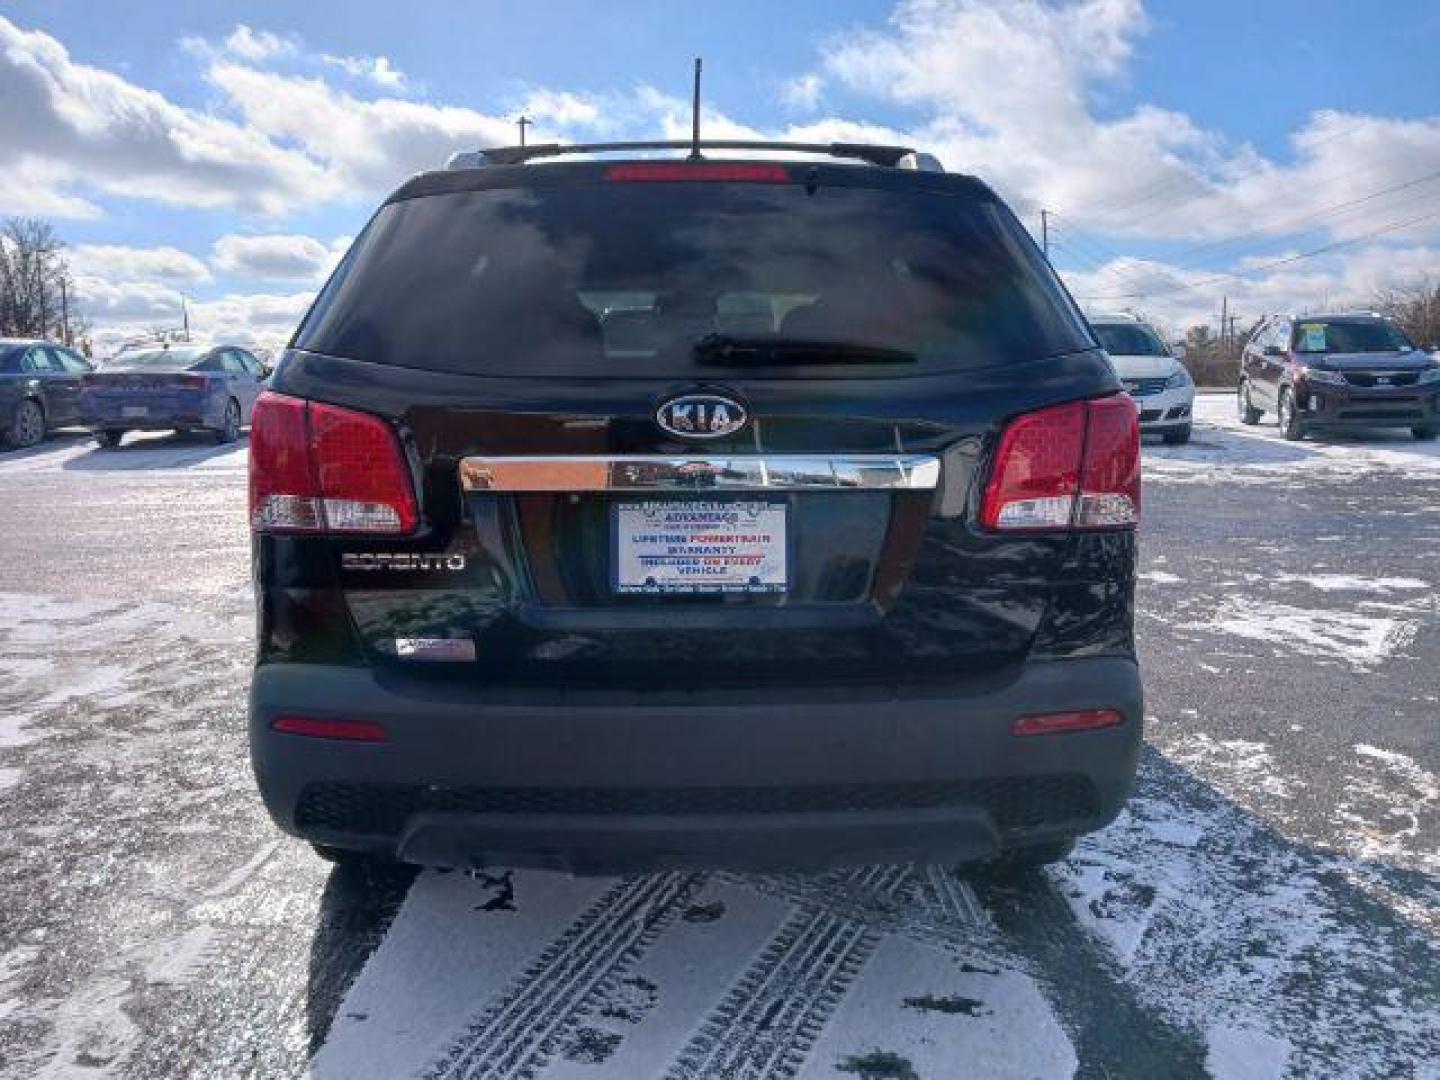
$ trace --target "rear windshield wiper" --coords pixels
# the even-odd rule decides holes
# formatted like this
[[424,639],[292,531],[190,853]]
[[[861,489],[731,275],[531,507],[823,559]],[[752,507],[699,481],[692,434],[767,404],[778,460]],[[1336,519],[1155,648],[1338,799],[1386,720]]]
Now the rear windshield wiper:
[[787,337],[775,334],[733,335],[714,333],[699,338],[692,347],[696,361],[702,364],[722,366],[752,366],[776,364],[883,363],[907,363],[916,361],[915,353],[904,349],[851,341]]

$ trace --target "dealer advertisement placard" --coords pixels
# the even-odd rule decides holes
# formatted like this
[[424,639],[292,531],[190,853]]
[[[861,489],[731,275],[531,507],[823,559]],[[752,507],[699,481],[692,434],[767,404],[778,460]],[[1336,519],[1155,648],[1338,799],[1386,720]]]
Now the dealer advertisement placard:
[[617,503],[612,508],[612,533],[614,540],[614,589],[620,593],[780,593],[788,585],[787,506],[782,502],[759,500],[691,501],[655,500]]

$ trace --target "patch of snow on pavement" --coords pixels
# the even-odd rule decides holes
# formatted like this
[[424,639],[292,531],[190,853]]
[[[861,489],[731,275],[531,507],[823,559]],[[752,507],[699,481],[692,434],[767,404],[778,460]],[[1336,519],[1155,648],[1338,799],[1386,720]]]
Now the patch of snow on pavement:
[[1327,609],[1305,609],[1283,604],[1254,600],[1245,601],[1227,600],[1204,628],[1282,647],[1288,653],[1301,652],[1320,658],[1342,661],[1360,670],[1370,669],[1401,650],[1413,640],[1418,628],[1418,621]]
[[1173,584],[1182,582],[1184,579],[1174,574],[1164,571],[1153,570],[1139,573],[1137,576],[1139,579],[1159,584]]
[[[948,872],[878,865],[820,876],[667,874],[583,880],[530,871],[424,873],[417,880],[384,940],[342,1001],[329,1037],[311,1064],[316,1078],[522,1076],[559,1080],[685,1078],[947,1075],[957,1061],[983,1063],[983,1076],[1068,1076],[1077,1066],[1071,1043],[1037,984],[1016,962],[978,908],[974,892]],[[985,959],[968,965],[954,952],[962,939]],[[890,1062],[911,1072],[866,1072],[874,1062]]]
[[1252,1028],[1215,1025],[1207,1031],[1208,1050],[1206,1067],[1214,1080],[1280,1080],[1285,1075],[1292,1049],[1287,1041]]
[[[877,1077],[943,1077],[961,1075],[992,1078],[1065,1077],[1074,1075],[1078,1063],[1068,1038],[1033,980],[1020,972],[1002,969],[964,970],[951,958],[906,939],[891,937],[883,941],[822,1033],[796,1080],[833,1080],[836,1076]],[[865,1070],[866,1062],[891,1062],[891,1071]]]
[[1228,394],[1201,394],[1196,397],[1194,436],[1189,444],[1178,446],[1145,445],[1141,455],[1145,478],[1170,483],[1270,484],[1279,481],[1292,483],[1307,472],[1359,476],[1382,469],[1420,476],[1431,476],[1440,471],[1440,442],[1415,442],[1406,429],[1384,429],[1292,442],[1283,439],[1270,416],[1258,426],[1241,425],[1235,414],[1234,398]]
[[207,923],[200,923],[188,929],[177,939],[166,941],[155,946],[149,959],[144,966],[145,979],[152,983],[168,984],[185,982],[192,978],[207,961],[218,940],[215,928]]
[[[1440,1062],[1440,1001],[1433,988],[1440,952],[1431,938],[1345,879],[1348,860],[1288,840],[1168,760],[1148,750],[1141,763],[1140,798],[1133,799],[1113,825],[1082,840],[1071,860],[1048,871],[1082,924],[1091,926],[1119,962],[1124,982],[1140,1002],[1182,1027],[1207,1034],[1209,1068],[1216,1077],[1400,1077]],[[1194,846],[1156,843],[1155,823],[1172,822],[1204,831]]]
[[1421,832],[1422,816],[1435,813],[1440,804],[1440,780],[1407,755],[1364,744],[1356,744],[1357,770],[1346,779],[1345,792],[1334,813],[1347,846],[1361,858],[1390,866],[1404,866],[1440,875],[1440,852],[1416,846]]
[[1399,591],[1424,590],[1430,587],[1428,582],[1416,578],[1391,577],[1368,578],[1339,574],[1315,574],[1311,575],[1286,575],[1280,580],[1299,583],[1324,591],[1372,592],[1386,594]]
[[1266,743],[1238,739],[1220,740],[1200,731],[1186,736],[1181,744],[1167,751],[1169,757],[1224,790],[1258,790],[1273,797],[1287,799],[1294,795],[1293,788],[1302,782],[1281,775]]

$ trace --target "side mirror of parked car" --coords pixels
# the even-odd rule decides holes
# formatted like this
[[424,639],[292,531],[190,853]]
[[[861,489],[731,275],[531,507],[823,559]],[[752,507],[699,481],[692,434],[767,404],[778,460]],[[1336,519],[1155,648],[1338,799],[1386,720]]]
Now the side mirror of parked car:
[[1182,343],[1177,342],[1171,345],[1171,354],[1176,360],[1183,359],[1186,355],[1186,346]]

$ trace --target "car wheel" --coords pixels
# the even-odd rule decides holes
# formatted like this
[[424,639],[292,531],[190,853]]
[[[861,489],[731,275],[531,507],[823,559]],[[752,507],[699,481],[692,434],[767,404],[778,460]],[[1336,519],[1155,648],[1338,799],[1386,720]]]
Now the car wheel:
[[1288,388],[1283,388],[1280,394],[1277,410],[1277,414],[1281,433],[1286,440],[1295,441],[1302,439],[1305,433],[1304,426],[1295,406],[1293,392]]
[[119,448],[124,431],[115,429],[106,429],[93,432],[100,449],[113,450]]
[[1440,433],[1440,428],[1423,426],[1416,426],[1411,429],[1412,435],[1416,440],[1423,441],[1428,441],[1435,440]]
[[45,421],[43,409],[37,402],[31,399],[25,399],[17,405],[11,428],[5,440],[8,445],[18,448],[25,448],[35,446],[43,440],[45,435]]
[[1172,445],[1181,445],[1189,442],[1191,437],[1192,429],[1191,424],[1184,427],[1165,431],[1162,436],[1165,444]]
[[1246,425],[1256,425],[1263,415],[1263,411],[1254,407],[1252,403],[1248,380],[1243,380],[1239,385],[1237,393],[1237,409],[1240,422]]
[[214,439],[217,444],[227,444],[235,442],[239,437],[241,422],[241,414],[238,402],[232,398],[227,401],[223,427],[214,432]]

